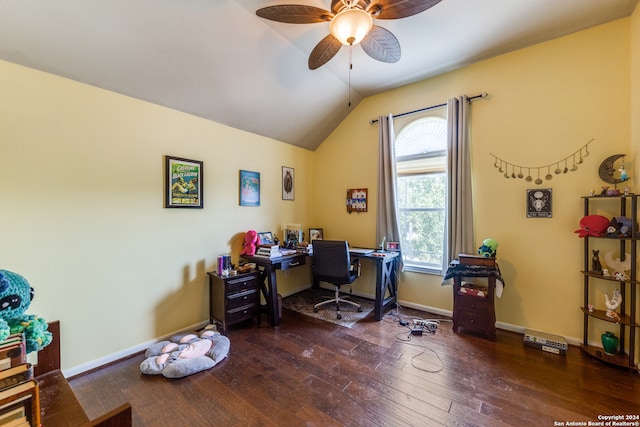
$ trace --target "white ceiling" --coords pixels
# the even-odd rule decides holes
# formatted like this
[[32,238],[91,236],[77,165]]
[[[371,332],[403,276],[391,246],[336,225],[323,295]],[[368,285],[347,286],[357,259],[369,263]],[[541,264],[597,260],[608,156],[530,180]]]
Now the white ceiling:
[[164,106],[312,150],[316,148],[363,97],[427,78],[490,57],[630,15],[640,0],[445,0],[421,14],[398,20],[378,20],[374,23],[389,30],[401,41],[402,59],[392,65],[370,59],[359,46],[353,48],[353,69],[351,73],[351,108],[348,107],[348,48],[344,47],[329,63],[314,71],[308,70],[307,59],[314,46],[328,33],[328,23],[296,25],[268,21],[254,15],[257,8],[286,3],[304,4],[329,9],[329,0],[0,0],[0,59],[34,68]]

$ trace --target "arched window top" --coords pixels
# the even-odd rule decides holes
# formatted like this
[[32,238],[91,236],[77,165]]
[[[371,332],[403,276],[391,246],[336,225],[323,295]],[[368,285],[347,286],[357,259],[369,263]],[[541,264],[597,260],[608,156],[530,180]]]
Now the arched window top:
[[395,145],[396,161],[408,160],[443,155],[446,151],[447,120],[439,117],[424,117],[416,120],[410,123],[401,130],[396,138]]

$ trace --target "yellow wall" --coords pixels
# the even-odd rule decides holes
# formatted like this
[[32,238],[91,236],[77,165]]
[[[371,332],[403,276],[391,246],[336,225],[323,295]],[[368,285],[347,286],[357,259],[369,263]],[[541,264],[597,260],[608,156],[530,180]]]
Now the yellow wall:
[[[313,173],[312,152],[185,114],[5,62],[0,62],[0,184],[2,207],[1,268],[20,273],[28,279],[37,293],[29,311],[50,320],[61,319],[63,368],[76,367],[208,320],[208,289],[206,273],[215,269],[216,256],[230,251],[236,263],[245,230],[279,231],[281,222],[309,225],[310,190]],[[204,161],[204,209],[163,209],[163,161],[164,154]],[[238,173],[242,169],[261,172],[261,207],[238,206]],[[281,166],[295,167],[296,201],[281,201]],[[279,281],[283,294],[310,281],[308,269],[297,269]]]
[[[214,269],[216,255],[231,251],[236,262],[244,230],[277,231],[284,222],[324,228],[326,238],[347,238],[353,246],[375,246],[377,127],[368,123],[380,114],[398,113],[442,102],[453,95],[489,92],[490,98],[473,102],[471,117],[473,168],[475,187],[476,241],[490,236],[500,241],[499,262],[508,287],[496,306],[499,323],[534,328],[571,337],[581,337],[582,241],[573,233],[582,214],[581,196],[601,186],[596,171],[604,156],[637,148],[640,131],[631,114],[640,108],[640,82],[636,76],[640,62],[640,19],[638,10],[634,16],[466,67],[454,72],[365,99],[315,153],[79,83],[0,61],[0,192],[3,201],[1,267],[25,275],[37,291],[30,312],[63,322],[63,366],[69,375],[136,350],[167,334],[208,320],[206,271]],[[518,164],[533,165],[547,164],[570,154],[594,137],[590,155],[578,171],[555,177],[543,186],[553,188],[553,219],[526,219],[525,190],[536,185],[503,177],[495,170],[490,152]],[[162,158],[168,154],[205,161],[204,210],[163,209]],[[441,286],[439,276],[403,272],[399,295],[404,304],[444,312],[451,310],[451,288]],[[238,169],[258,171],[262,174],[262,207],[238,207]],[[279,292],[286,296],[309,283],[309,266],[279,274]],[[346,188],[369,188],[369,213],[346,214]],[[280,182],[282,165],[296,169],[296,201],[281,201]],[[373,276],[366,267],[365,277],[357,282],[356,293],[373,294]]]
[[[441,103],[453,96],[464,94],[471,96],[488,91],[488,99],[474,101],[471,108],[471,136],[477,246],[487,236],[499,241],[498,259],[507,287],[496,308],[498,321],[516,327],[528,327],[577,338],[582,336],[582,314],[579,308],[582,302],[582,242],[574,233],[582,216],[582,196],[601,186],[597,173],[600,162],[610,154],[630,151],[630,99],[629,18],[618,21],[477,63],[453,72],[365,99],[316,151],[317,175],[313,189],[315,208],[327,235],[342,236],[359,244],[371,246],[375,244],[375,226],[377,147],[377,126],[368,123],[380,114],[399,113]],[[492,153],[515,164],[532,166],[549,164],[572,154],[592,138],[596,138],[590,147],[591,154],[577,171],[554,176],[539,187],[553,189],[553,219],[527,219],[525,213],[525,189],[538,187],[524,180],[504,178],[494,167]],[[400,298],[407,306],[428,307],[438,313],[452,310],[452,287],[441,285],[441,276],[404,272],[401,277]],[[371,204],[367,214],[347,214],[343,206],[345,188],[368,187]],[[364,293],[373,291],[371,283],[358,285]]]

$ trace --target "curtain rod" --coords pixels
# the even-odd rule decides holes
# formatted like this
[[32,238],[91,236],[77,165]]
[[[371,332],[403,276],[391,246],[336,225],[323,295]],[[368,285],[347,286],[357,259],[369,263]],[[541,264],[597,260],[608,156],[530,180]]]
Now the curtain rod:
[[[392,116],[394,119],[400,117],[425,111],[446,106],[447,102],[442,104],[435,105],[411,111],[398,114]],[[470,101],[480,98],[484,98],[488,96],[487,92],[482,92],[481,94],[467,98]],[[378,123],[378,119],[371,119],[370,124]]]

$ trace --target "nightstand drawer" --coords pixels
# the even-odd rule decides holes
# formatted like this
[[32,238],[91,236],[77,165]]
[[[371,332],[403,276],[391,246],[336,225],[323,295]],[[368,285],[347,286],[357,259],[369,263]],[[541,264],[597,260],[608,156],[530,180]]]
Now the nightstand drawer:
[[231,324],[254,317],[257,313],[257,309],[256,305],[247,305],[227,312],[227,321]]
[[227,294],[231,293],[240,292],[247,289],[257,289],[257,279],[254,275],[247,277],[243,277],[228,279],[226,281]]
[[227,307],[226,307],[228,311],[250,304],[256,304],[258,298],[258,294],[257,289],[249,289],[249,290],[242,292],[227,295]]
[[460,297],[457,299],[458,305],[456,309],[466,311],[471,311],[471,312],[480,310],[486,313],[487,309],[491,307],[490,301],[485,298],[477,297]]
[[454,319],[461,327],[474,328],[484,329],[495,323],[495,319],[492,319],[488,313],[471,310],[472,311],[464,310],[459,310],[454,313]]

